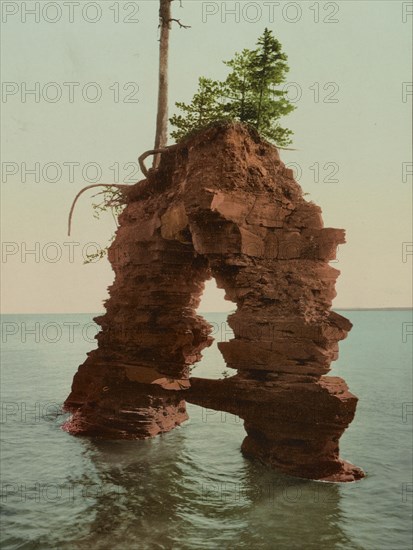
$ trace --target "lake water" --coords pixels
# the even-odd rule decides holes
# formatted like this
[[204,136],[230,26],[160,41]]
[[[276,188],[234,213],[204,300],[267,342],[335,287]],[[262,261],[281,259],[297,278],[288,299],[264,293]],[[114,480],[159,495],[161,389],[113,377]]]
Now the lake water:
[[[368,476],[359,483],[344,485],[321,483],[292,478],[270,470],[256,462],[244,459],[239,450],[244,436],[242,421],[233,416],[188,405],[190,420],[181,427],[153,440],[112,442],[72,437],[59,428],[67,416],[58,409],[69,393],[73,375],[87,352],[95,346],[92,315],[2,315],[2,416],[1,421],[3,549],[230,549],[338,549],[405,550],[412,548],[411,518],[413,493],[412,474],[412,319],[410,311],[342,311],[355,325],[348,338],[340,344],[340,358],[334,365],[332,374],[342,376],[360,399],[355,420],[341,439],[341,455],[366,471]],[[201,365],[194,369],[195,376],[220,377],[226,366],[217,348],[207,349]],[[206,318],[215,325],[218,340],[228,338],[224,314],[205,314]]]

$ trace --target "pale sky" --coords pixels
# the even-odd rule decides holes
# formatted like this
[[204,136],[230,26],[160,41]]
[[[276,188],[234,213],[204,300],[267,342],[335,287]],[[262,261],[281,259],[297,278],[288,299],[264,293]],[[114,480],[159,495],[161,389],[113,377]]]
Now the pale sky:
[[[109,215],[102,221],[93,220],[91,193],[83,195],[75,213],[72,237],[67,238],[67,214],[74,195],[97,176],[99,182],[121,181],[134,172],[137,156],[153,146],[156,106],[158,52],[157,31],[158,0],[81,2],[1,2],[2,12],[2,193],[2,311],[6,313],[99,312],[114,276],[106,259],[91,265],[83,265],[83,250],[94,251],[92,242],[105,246],[115,227]],[[295,132],[294,145],[298,151],[282,152],[283,161],[297,169],[303,189],[322,208],[326,227],[346,228],[347,244],[340,247],[335,267],[341,270],[334,308],[410,307],[411,303],[412,240],[411,227],[411,63],[412,2],[392,0],[321,2],[210,2],[183,0],[181,9],[177,0],[173,5],[174,16],[192,27],[186,30],[174,26],[171,39],[171,72],[170,95],[171,115],[175,101],[188,101],[195,91],[199,76],[224,78],[228,70],[222,63],[244,48],[252,48],[266,26],[275,32],[289,58],[288,90],[298,109],[283,122]],[[234,306],[223,301],[222,292],[209,284],[201,307],[202,311],[226,311]],[[142,179],[142,174],[134,174],[131,181]]]

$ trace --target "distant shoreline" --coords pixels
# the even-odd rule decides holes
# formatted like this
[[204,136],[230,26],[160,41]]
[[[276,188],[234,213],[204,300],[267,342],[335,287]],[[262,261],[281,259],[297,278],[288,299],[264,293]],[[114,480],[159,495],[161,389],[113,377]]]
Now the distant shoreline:
[[376,308],[332,308],[333,311],[402,311],[408,311],[413,310],[413,306],[409,307],[398,307]]
[[[332,311],[340,312],[341,311],[413,311],[413,306],[411,307],[398,307],[376,308],[347,308],[343,307],[337,308],[332,308]],[[35,313],[31,312],[27,313],[0,313],[1,316],[10,315],[16,315],[14,316],[23,315],[85,315],[96,316],[105,314],[105,310],[100,312],[76,312],[70,313],[66,312],[42,313]],[[196,312],[201,315],[208,314],[227,314],[231,313],[236,310],[234,309],[226,311],[202,311]]]

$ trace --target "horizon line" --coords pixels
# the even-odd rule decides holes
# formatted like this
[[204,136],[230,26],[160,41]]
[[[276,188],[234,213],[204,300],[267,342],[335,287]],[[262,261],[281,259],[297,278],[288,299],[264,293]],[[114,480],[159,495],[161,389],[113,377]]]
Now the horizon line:
[[[388,307],[367,307],[363,308],[351,307],[345,307],[331,308],[332,311],[402,311],[413,310],[413,306],[404,306],[400,307],[394,306]],[[7,312],[0,312],[0,315],[100,315],[105,314],[105,311],[96,312],[92,312],[87,312]],[[222,313],[231,313],[237,310],[235,309],[225,311],[202,311],[196,312],[197,314]]]

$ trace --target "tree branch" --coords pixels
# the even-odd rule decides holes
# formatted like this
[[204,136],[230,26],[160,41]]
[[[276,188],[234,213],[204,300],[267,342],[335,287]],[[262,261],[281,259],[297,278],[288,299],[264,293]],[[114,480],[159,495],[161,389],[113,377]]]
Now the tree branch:
[[182,24],[180,19],[172,18],[170,19],[169,19],[167,23],[174,22],[178,23],[179,27],[182,28],[187,29],[191,28],[191,26]]
[[85,191],[90,189],[102,186],[107,187],[116,187],[120,189],[124,188],[128,188],[130,186],[123,184],[107,184],[101,183],[99,184],[95,184],[87,186],[80,191],[76,196],[73,202],[69,213],[68,224],[68,236],[72,235],[71,234],[71,229],[73,213],[78,199]]

